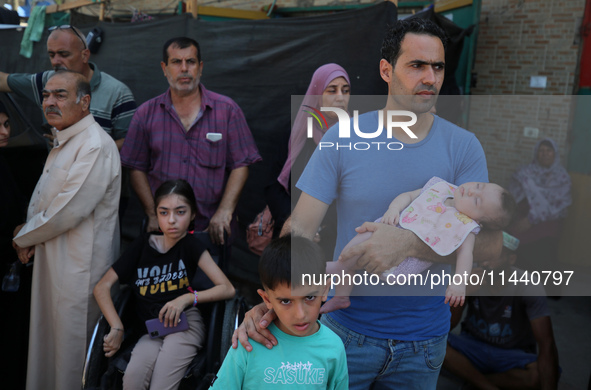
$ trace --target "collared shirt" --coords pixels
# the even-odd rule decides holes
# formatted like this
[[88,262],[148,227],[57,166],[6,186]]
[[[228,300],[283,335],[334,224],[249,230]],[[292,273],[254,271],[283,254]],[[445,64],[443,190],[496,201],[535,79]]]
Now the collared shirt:
[[[201,108],[197,119],[187,132],[172,104],[170,89],[163,94],[146,102],[139,107],[132,119],[127,137],[121,152],[122,164],[126,167],[142,171],[147,174],[152,193],[166,180],[181,178],[187,180],[193,188],[197,202],[197,214],[195,220],[195,229],[200,230],[205,229],[221,201],[229,175],[232,170],[252,164],[261,160],[253,138],[241,109],[231,98],[209,91],[200,84],[201,96]],[[207,133],[218,133],[222,138],[214,142],[207,138]]]
[[[90,81],[91,91],[91,98],[90,111],[99,125],[115,140],[125,138],[132,117],[136,108],[136,103],[130,89],[123,83],[106,73],[100,71],[96,64],[90,62],[89,65],[94,72]],[[34,74],[15,73],[8,76],[8,84],[11,90],[18,95],[36,103],[41,109],[42,105],[42,91],[47,81],[56,71],[51,70]]]

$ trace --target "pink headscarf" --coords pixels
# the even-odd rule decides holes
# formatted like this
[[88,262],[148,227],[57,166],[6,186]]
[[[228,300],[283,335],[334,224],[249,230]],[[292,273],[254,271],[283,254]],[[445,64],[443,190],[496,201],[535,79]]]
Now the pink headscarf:
[[[279,183],[290,193],[289,180],[292,163],[295,162],[299,154],[305,145],[307,132],[307,119],[309,115],[303,111],[303,106],[309,106],[318,109],[320,108],[322,94],[331,81],[339,77],[344,77],[350,85],[350,81],[347,72],[340,66],[331,62],[320,67],[315,71],[305,96],[294,121],[291,133],[287,159],[278,178]],[[315,121],[313,124],[313,138],[315,143],[318,144],[327,129],[320,129]],[[331,119],[327,117],[328,127],[336,123],[336,119]]]

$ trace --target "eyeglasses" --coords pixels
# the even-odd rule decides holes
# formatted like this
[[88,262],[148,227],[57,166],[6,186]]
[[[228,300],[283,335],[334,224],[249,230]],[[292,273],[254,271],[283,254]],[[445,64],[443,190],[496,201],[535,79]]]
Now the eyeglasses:
[[60,26],[53,26],[48,29],[49,33],[50,32],[57,30],[68,29],[72,30],[77,37],[82,41],[84,45],[84,49],[87,49],[87,45],[85,40],[83,38],[77,31],[73,26],[69,25],[62,25]]

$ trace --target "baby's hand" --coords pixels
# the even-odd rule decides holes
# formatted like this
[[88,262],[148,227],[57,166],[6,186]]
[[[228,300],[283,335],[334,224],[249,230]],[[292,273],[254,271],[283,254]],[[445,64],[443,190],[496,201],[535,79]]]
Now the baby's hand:
[[381,219],[381,223],[388,224],[394,226],[398,224],[400,214],[400,210],[397,209],[399,208],[391,208],[393,207],[389,208]]
[[450,307],[464,306],[465,298],[466,286],[462,284],[463,285],[457,285],[451,284],[453,285],[449,285],[446,291],[446,297],[444,303],[445,304],[449,303]]

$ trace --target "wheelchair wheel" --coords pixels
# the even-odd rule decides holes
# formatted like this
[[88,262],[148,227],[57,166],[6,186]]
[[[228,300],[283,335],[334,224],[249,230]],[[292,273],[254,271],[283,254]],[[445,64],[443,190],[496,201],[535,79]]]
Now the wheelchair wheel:
[[220,361],[222,363],[231,345],[233,333],[243,321],[246,309],[246,305],[243,297],[238,297],[238,296],[233,299],[225,302],[226,304],[222,329],[220,349]]

